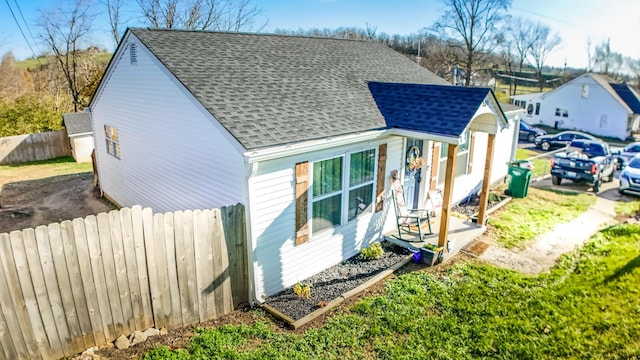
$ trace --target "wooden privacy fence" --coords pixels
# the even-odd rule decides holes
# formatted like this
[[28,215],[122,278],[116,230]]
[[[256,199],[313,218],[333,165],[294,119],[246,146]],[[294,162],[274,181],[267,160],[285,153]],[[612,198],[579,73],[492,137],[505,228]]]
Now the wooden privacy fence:
[[65,130],[57,130],[48,132],[5,137],[0,138],[0,164],[18,164],[40,160],[44,160],[71,155],[71,149],[68,136]]
[[57,359],[79,353],[90,347],[113,341],[119,336],[153,327],[172,328],[194,324],[226,314],[248,299],[244,206],[238,205],[211,210],[179,211],[174,213],[154,214],[150,209],[137,206],[34,228],[0,235],[0,359],[34,358]]

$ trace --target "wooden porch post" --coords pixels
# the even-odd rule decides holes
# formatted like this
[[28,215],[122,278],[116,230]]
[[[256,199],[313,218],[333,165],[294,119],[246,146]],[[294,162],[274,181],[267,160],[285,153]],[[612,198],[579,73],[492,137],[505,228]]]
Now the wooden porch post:
[[457,155],[458,145],[449,144],[448,149],[444,188],[442,209],[441,212],[441,222],[438,237],[438,246],[443,247],[445,253],[447,250],[447,243],[449,227],[449,221],[454,181],[455,181],[455,175]]
[[489,189],[492,166],[494,152],[495,138],[495,134],[488,134],[488,143],[485,162],[484,173],[479,207],[477,223],[480,225],[484,225],[486,218],[486,212],[488,201]]

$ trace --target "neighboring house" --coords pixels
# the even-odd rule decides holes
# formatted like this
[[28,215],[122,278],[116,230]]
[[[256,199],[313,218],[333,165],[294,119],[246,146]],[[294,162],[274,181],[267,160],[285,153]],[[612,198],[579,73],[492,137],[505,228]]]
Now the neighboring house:
[[91,124],[90,114],[87,112],[78,112],[76,113],[67,113],[63,115],[63,121],[69,140],[73,158],[79,163],[88,162],[92,162],[91,154],[94,149],[94,139]]
[[[97,166],[102,192],[119,206],[141,205],[151,207],[157,212],[218,207],[241,202],[246,208],[252,299],[259,301],[350,257],[397,226],[388,194],[391,171],[398,170],[414,205],[425,206],[429,190],[442,189],[445,195],[443,211],[476,189],[486,175],[488,182],[500,180],[506,175],[506,161],[512,159],[518,126],[518,108],[507,119],[490,89],[454,87],[402,55],[377,42],[292,36],[164,30],[130,29],[124,35],[90,104],[96,139]],[[441,216],[440,243],[447,239],[448,216]],[[494,157],[492,171],[485,173],[487,154]],[[408,164],[419,163],[423,166],[411,171]]]
[[534,94],[511,96],[512,100],[520,105],[525,102],[526,113],[523,119],[531,124],[542,124],[563,129],[572,129],[588,132],[598,136],[619,138],[624,140],[630,136],[633,131],[637,131],[640,125],[640,94],[633,88],[625,84],[618,84],[606,76],[592,73],[586,73],[559,87],[549,92]]

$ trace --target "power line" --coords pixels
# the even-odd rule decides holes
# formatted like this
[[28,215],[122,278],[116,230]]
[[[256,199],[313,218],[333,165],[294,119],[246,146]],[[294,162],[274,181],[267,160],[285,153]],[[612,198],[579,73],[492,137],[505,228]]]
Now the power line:
[[512,6],[513,9],[526,13],[551,20],[571,26],[585,30],[589,31],[591,30],[581,25],[579,25],[563,20],[546,15],[542,14],[529,10],[523,9],[518,7]]
[[35,59],[39,61],[37,57],[33,48],[27,38],[22,28],[15,15],[13,10],[10,5],[8,0],[5,0],[6,3],[15,22],[19,29],[20,33],[21,33],[23,38],[27,44],[29,48],[30,48]]
[[14,2],[17,8],[21,18],[24,24],[27,29],[33,43],[37,46],[37,42],[33,34],[32,33],[28,24],[24,17],[23,13],[17,1],[18,0],[14,0]]

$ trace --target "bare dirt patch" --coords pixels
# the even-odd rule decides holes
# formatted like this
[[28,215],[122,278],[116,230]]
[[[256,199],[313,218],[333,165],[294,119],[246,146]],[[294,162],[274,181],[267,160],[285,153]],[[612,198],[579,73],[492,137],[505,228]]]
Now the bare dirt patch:
[[[40,172],[34,168],[25,169],[22,180],[20,174],[5,175],[6,177],[0,180],[6,183],[0,183],[0,233],[20,230],[76,218],[109,211],[115,208],[112,204],[102,199],[97,191],[93,186],[93,173],[81,173],[51,176],[51,172],[46,171]],[[42,179],[37,176],[44,176]]]

